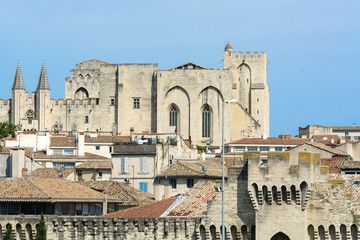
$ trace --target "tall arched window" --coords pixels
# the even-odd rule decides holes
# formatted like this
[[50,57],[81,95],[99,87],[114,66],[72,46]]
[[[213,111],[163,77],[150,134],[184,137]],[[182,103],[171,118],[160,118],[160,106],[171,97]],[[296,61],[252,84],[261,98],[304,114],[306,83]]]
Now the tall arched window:
[[178,112],[177,108],[173,105],[172,104],[169,114],[169,126],[173,126],[176,127],[175,130],[176,133],[178,130]]
[[211,114],[210,107],[207,105],[205,105],[202,112],[202,137],[205,138],[209,138],[211,133],[210,128],[211,130]]

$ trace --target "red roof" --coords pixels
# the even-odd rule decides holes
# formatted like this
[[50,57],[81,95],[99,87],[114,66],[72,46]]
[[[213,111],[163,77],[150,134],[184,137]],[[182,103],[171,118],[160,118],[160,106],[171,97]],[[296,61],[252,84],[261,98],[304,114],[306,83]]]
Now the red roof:
[[341,173],[341,165],[345,162],[349,160],[345,157],[338,157],[336,158],[322,158],[321,161],[321,165],[324,166],[328,166],[328,173],[333,174],[331,173],[335,173],[337,174]]
[[161,216],[177,199],[180,196],[175,196],[156,202],[143,205],[136,207],[131,208],[103,215],[100,217],[113,218],[157,218]]

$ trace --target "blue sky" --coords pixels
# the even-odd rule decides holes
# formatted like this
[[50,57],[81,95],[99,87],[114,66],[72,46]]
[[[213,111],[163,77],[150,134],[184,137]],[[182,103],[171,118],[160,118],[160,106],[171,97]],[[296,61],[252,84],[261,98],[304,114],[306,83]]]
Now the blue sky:
[[222,54],[226,43],[230,41],[235,51],[266,51],[270,63],[268,67],[268,84],[270,88],[270,135],[289,134],[295,135],[299,126],[304,127],[309,124],[334,125],[360,125],[360,1],[355,0],[343,1],[312,1],[308,0],[298,1],[281,0],[265,1],[215,1],[211,0],[183,1],[88,1],[78,0],[74,1],[26,0],[13,1],[0,0],[0,78],[1,82],[0,97],[6,99],[11,98],[11,88],[18,60],[20,59],[26,91],[35,91],[41,68],[42,60],[45,60],[51,91],[51,98],[64,98],[64,78],[70,75],[69,70],[74,68],[76,63],[94,58],[115,63],[158,63],[161,69],[167,69],[191,61],[209,68],[222,68]]

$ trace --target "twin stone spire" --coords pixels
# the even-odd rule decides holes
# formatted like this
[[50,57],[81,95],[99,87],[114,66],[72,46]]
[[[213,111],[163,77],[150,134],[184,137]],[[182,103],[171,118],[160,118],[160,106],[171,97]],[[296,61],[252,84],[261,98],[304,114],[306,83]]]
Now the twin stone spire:
[[[19,60],[18,63],[16,71],[13,85],[12,90],[25,90],[25,88],[22,75],[20,64]],[[50,90],[45,65],[43,60],[42,68],[41,71],[37,88],[37,90]]]

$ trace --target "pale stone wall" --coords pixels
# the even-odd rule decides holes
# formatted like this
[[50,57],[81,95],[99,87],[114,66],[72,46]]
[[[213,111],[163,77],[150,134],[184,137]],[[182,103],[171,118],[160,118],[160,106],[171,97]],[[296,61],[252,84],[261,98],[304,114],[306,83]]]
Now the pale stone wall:
[[[122,155],[128,158],[128,173],[121,173],[121,160],[122,156],[113,154],[112,157],[112,180],[118,181],[125,182],[125,179],[129,179],[129,184],[135,188],[139,189],[140,182],[147,182],[148,192],[150,193],[154,193],[154,180],[156,172],[155,157],[151,155]],[[147,172],[140,172],[140,157],[147,157]]]
[[[5,120],[11,115],[11,122],[16,124],[21,123],[23,129],[34,129],[42,131],[53,130],[56,122],[62,122],[64,131],[71,131],[73,122],[77,124],[77,131],[112,131],[112,125],[116,124],[118,133],[128,135],[131,129],[136,132],[166,132],[169,126],[169,113],[172,105],[178,110],[178,127],[177,132],[185,139],[191,139],[194,145],[205,145],[209,143],[216,146],[221,146],[222,110],[222,103],[232,99],[237,100],[239,105],[235,110],[226,103],[225,109],[225,141],[231,141],[245,136],[258,137],[269,134],[269,89],[266,81],[266,54],[250,53],[235,55],[235,51],[225,50],[224,55],[224,69],[183,69],[159,70],[157,64],[111,64],[95,59],[76,64],[76,69],[71,70],[71,77],[65,78],[65,100],[56,100],[50,99],[50,91],[41,89],[33,93],[31,98],[26,90],[13,90],[11,109],[9,114],[9,105],[0,104],[1,118]],[[202,111],[205,105],[209,105],[211,114],[210,125],[210,137],[202,137]],[[34,119],[30,122],[24,113],[29,110],[34,111]],[[134,107],[134,98],[139,100],[140,107]],[[235,117],[240,117],[242,121],[238,121]]]

